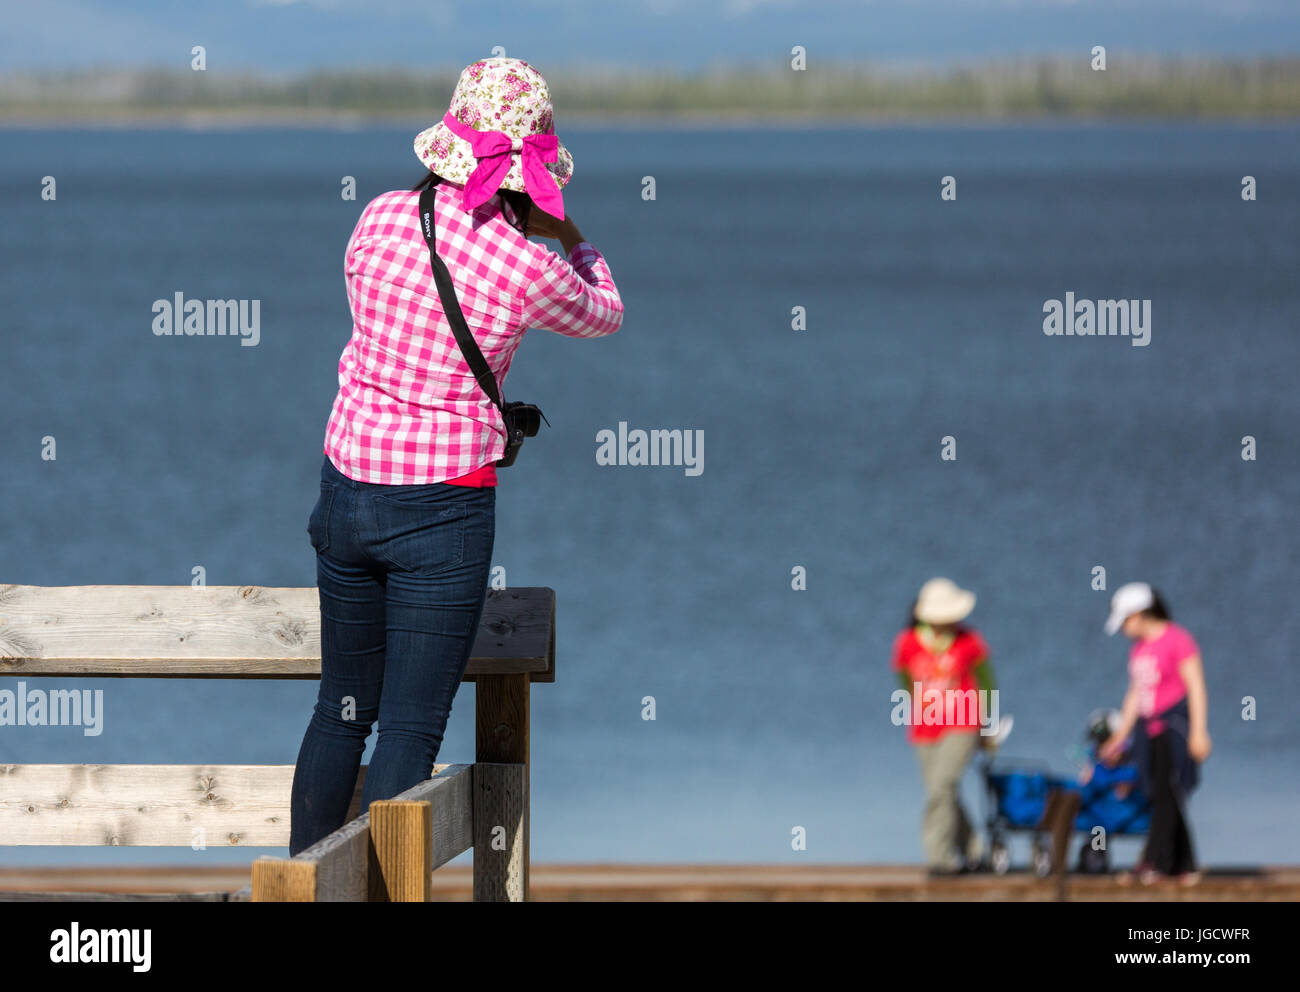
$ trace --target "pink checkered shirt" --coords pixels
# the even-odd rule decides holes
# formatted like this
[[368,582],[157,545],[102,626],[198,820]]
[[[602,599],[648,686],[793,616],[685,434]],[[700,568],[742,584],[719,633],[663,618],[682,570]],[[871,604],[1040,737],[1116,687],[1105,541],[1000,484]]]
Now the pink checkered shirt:
[[[499,411],[478,385],[460,351],[439,300],[419,219],[417,191],[394,191],[380,195],[365,207],[346,248],[345,279],[355,327],[339,361],[339,388],[326,429],[324,452],[344,475],[362,482],[392,485],[428,484],[461,477],[503,456],[506,435]],[[449,269],[466,320],[506,399],[505,378],[524,331],[534,325],[572,337],[597,337],[614,333],[622,324],[623,304],[603,256],[587,241],[575,246],[567,260],[546,246],[531,242],[505,219],[499,193],[469,213],[460,204],[462,185],[443,180],[437,188],[435,228],[437,250]]]

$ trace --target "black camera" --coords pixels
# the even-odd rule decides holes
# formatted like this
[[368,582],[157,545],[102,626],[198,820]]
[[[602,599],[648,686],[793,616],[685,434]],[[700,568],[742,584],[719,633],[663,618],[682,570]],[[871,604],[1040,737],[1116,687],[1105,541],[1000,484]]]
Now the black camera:
[[507,443],[504,455],[494,463],[498,467],[507,467],[513,464],[525,438],[537,436],[542,420],[549,424],[541,410],[536,405],[519,402],[507,402],[501,408],[507,436]]

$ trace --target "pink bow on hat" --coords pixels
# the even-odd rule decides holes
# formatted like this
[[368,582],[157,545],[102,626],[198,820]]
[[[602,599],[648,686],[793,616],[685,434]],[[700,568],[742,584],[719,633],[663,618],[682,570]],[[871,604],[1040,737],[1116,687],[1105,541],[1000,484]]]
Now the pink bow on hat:
[[533,134],[518,140],[501,131],[482,131],[461,122],[448,110],[442,121],[456,135],[469,142],[478,165],[470,175],[463,189],[462,202],[465,209],[470,210],[489,199],[500,187],[511,166],[510,155],[521,152],[521,170],[526,191],[539,208],[560,219],[564,218],[562,195],[551,173],[545,168],[544,163],[558,161],[558,140],[555,134]]

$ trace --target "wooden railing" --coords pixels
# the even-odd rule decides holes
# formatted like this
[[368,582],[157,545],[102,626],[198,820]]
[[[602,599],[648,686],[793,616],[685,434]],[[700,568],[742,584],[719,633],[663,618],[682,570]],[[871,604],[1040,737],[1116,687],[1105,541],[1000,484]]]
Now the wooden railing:
[[[295,858],[262,858],[253,863],[253,900],[428,899],[430,871],[473,847],[476,899],[520,901],[528,899],[530,683],[554,681],[555,595],[549,588],[521,588],[489,592],[465,680],[476,683],[476,752],[474,765],[436,765],[434,777],[394,799],[372,803],[366,816],[357,816],[365,769],[358,778],[349,823]],[[321,675],[318,600],[316,588],[91,586],[47,587],[0,585],[0,677],[311,679]],[[0,845],[279,846],[288,844],[292,765],[75,765],[0,765]]]

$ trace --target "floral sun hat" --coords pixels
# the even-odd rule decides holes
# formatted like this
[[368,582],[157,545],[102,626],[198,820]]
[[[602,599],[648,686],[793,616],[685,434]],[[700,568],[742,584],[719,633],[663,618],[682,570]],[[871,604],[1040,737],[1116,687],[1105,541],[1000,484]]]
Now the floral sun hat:
[[496,57],[475,61],[462,71],[443,119],[420,133],[413,142],[416,155],[427,168],[451,182],[465,185],[461,200],[468,210],[490,198],[500,188],[527,192],[539,208],[563,220],[564,212],[560,190],[573,175],[573,157],[554,134],[553,109],[548,86],[538,71],[521,59]]

